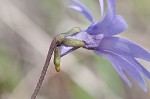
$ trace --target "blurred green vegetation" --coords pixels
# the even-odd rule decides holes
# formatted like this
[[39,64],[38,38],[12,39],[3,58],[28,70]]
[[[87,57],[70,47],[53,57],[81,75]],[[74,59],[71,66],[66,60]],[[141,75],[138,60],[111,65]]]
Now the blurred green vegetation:
[[74,84],[70,85],[72,96],[73,99],[93,99],[95,98],[91,96],[84,90],[79,86],[77,84],[73,83]]
[[105,82],[108,87],[109,85],[109,87],[112,91],[113,92],[119,96],[123,96],[123,84],[121,80],[121,79],[116,71],[108,60],[103,57],[102,57],[95,55],[95,57],[94,57],[96,61],[95,65],[95,69],[96,69],[98,74],[100,78],[101,79]]
[[[34,17],[41,17],[37,20],[38,22],[40,18],[40,21],[42,21],[40,24],[42,28],[46,31],[48,31],[46,32],[51,34],[49,35],[56,35],[55,32],[58,28],[58,27],[61,22],[65,17],[64,14],[65,16],[65,9],[66,9],[62,3],[64,3],[60,1],[62,0],[39,0],[38,3],[39,3],[39,7],[38,8],[42,11],[40,12],[39,10],[39,15],[38,15],[32,16]],[[43,14],[40,16],[39,16],[41,13]],[[34,11],[36,9],[35,7]]]
[[149,27],[150,15],[150,1],[148,0],[142,0],[142,3],[141,0],[137,0],[133,2],[133,3],[135,7],[134,6],[135,13],[137,18],[140,18],[138,20],[140,21],[136,21],[139,23],[139,27],[143,27],[143,30],[147,28],[145,27]]
[[150,1],[148,0],[141,0],[143,1],[139,0],[135,0],[134,2],[133,0],[134,4],[136,10],[136,12],[137,10],[140,15],[144,15],[145,17],[150,16]]
[[17,64],[15,59],[12,58],[14,57],[12,57],[5,51],[3,50],[5,49],[0,48],[0,93],[9,92],[11,92],[17,85],[19,83],[20,77],[19,75],[17,65],[19,64]]

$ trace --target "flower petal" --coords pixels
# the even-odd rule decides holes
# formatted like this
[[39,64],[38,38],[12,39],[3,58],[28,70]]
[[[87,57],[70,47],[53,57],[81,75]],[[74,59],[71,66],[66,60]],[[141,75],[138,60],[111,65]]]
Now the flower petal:
[[94,22],[94,18],[93,17],[89,10],[88,10],[86,6],[85,6],[77,0],[71,0],[74,5],[68,7],[71,8],[79,12],[81,12],[92,24]]
[[100,7],[101,19],[104,13],[104,1],[103,0],[99,0]]
[[129,74],[138,84],[146,93],[147,89],[147,88],[143,78],[140,73],[138,69],[137,68],[136,69],[134,65],[130,63],[124,58],[116,54],[111,52],[104,51],[102,52],[97,52],[99,55],[99,53],[106,57],[107,58],[111,61],[113,65],[119,68]]
[[106,0],[107,4],[107,11],[105,16],[103,20],[101,21],[100,19],[96,24],[92,24],[92,25],[88,27],[87,32],[88,33],[93,35],[98,34],[103,34],[103,30],[104,32],[106,30],[108,25],[111,24],[111,23],[113,20],[116,14],[115,7],[116,9],[116,4],[115,6],[116,1],[114,0]]
[[149,79],[150,79],[150,72],[143,67],[136,59],[132,57],[122,56],[120,57],[122,57],[131,64],[133,64],[131,65],[135,67],[133,68],[136,68],[142,73]]
[[111,23],[108,25],[102,33],[103,34],[105,35],[103,36],[112,36],[120,33],[127,29],[128,26],[126,22],[123,18],[122,16],[118,15],[116,16],[115,16]]
[[106,1],[108,5],[108,9],[111,13],[112,11],[112,15],[116,13],[116,0],[106,0]]
[[131,56],[136,58],[140,58],[146,60],[146,61],[150,61],[150,53],[138,45],[130,41],[117,37],[106,37],[104,38],[103,38],[101,42],[97,48],[96,50],[105,50],[113,52],[119,54],[126,56]]
[[80,47],[67,47],[62,45],[61,48],[61,57],[62,57],[67,54],[79,48]]
[[[103,38],[103,35],[102,34],[96,35],[91,35],[85,32],[86,31],[83,31],[79,32],[79,33],[68,36],[65,38],[71,38],[76,39],[82,41],[86,44],[84,47],[84,48],[93,50],[94,49],[98,47],[99,45],[99,44]],[[67,47],[63,45],[61,47],[61,55],[63,56],[79,48],[77,47]]]
[[[111,23],[107,24],[108,23],[103,23],[108,25],[104,27],[104,26],[99,27],[101,26],[96,27],[98,26],[93,26],[96,28],[93,28],[93,32],[91,32],[95,35],[96,34],[104,34],[104,36],[112,36],[120,33],[127,29],[128,26],[126,22],[123,18],[122,16],[118,15],[114,16],[114,17]],[[88,29],[87,32],[89,32]]]
[[111,61],[111,57],[108,56],[108,55],[101,52],[96,51],[95,50],[96,54],[101,55],[105,57],[110,60],[116,71],[117,71],[119,75],[125,82],[130,88],[132,85],[131,83],[124,73],[122,69],[121,67],[120,69],[120,65],[116,65],[116,64],[112,62],[114,61]]
[[103,38],[104,37],[103,34],[95,35],[91,35],[87,33],[85,32],[87,31],[82,31],[78,33],[67,37],[67,38],[71,38],[76,39],[82,41],[86,44],[84,47],[84,48],[91,49],[96,48],[100,45],[99,44]]
[[72,5],[68,6],[68,7],[73,9],[79,12],[80,12],[84,11],[79,7],[74,5]]

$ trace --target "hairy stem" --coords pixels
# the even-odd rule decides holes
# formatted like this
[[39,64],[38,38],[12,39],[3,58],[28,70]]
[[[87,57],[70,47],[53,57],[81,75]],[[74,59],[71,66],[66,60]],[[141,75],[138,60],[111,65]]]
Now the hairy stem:
[[49,49],[46,59],[43,69],[40,76],[39,80],[33,93],[31,97],[31,99],[35,99],[40,89],[42,84],[47,71],[51,58],[54,50],[57,46],[57,41],[55,37],[54,37],[50,46]]

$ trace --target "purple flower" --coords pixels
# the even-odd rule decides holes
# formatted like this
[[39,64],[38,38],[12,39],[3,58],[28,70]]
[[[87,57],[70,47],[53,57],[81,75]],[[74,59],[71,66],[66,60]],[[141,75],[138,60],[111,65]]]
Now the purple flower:
[[[107,8],[105,16],[104,13],[104,7],[103,0],[99,0],[100,5],[101,9],[101,19],[100,19],[95,23],[94,24],[94,19],[92,15],[86,7],[77,0],[71,0],[74,5],[69,6],[69,7],[78,11],[84,15],[91,23],[89,27],[85,30],[83,30],[80,32],[76,34],[70,35],[72,36],[67,36],[67,38],[73,38],[85,42],[85,46],[84,47],[82,47],[87,49],[92,50],[97,54],[105,57],[111,62],[115,69],[123,80],[127,83],[129,87],[131,87],[131,83],[124,73],[125,72],[131,76],[145,92],[147,89],[145,82],[143,78],[143,75],[148,78],[150,79],[150,72],[145,69],[136,59],[137,58],[144,59],[142,60],[150,61],[150,53],[138,45],[132,42],[122,38],[114,36],[120,33],[127,29],[128,26],[126,22],[123,18],[122,16],[116,14],[116,1],[114,0],[106,0],[107,4]],[[64,45],[61,45],[61,55],[63,56],[79,48],[80,47],[68,47]]]

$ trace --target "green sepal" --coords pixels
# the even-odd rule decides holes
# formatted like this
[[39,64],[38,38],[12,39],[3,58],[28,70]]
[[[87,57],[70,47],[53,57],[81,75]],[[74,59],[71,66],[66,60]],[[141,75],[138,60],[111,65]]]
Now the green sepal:
[[83,41],[71,38],[65,38],[63,42],[63,43],[65,46],[74,47],[84,47],[85,45],[85,43]]
[[72,35],[77,33],[81,31],[82,30],[78,27],[74,27],[74,28],[70,30],[67,32],[66,31],[66,36]]
[[54,51],[54,63],[56,71],[59,72],[60,70],[60,61],[61,55],[61,51],[60,47],[56,47]]

